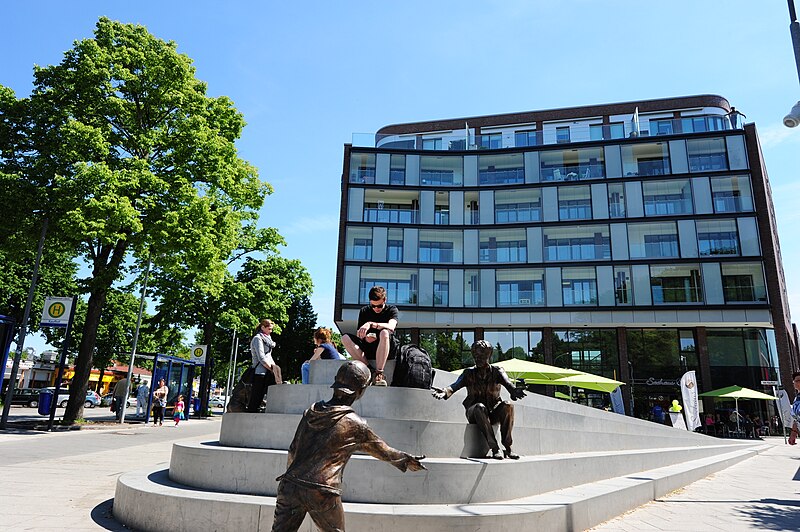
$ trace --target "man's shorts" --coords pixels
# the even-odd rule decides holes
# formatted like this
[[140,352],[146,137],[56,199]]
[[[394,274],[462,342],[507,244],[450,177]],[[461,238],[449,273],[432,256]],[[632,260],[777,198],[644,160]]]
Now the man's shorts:
[[[352,342],[360,348],[368,360],[376,360],[376,353],[379,342],[377,341],[369,343],[364,339],[359,338],[356,334],[348,333],[344,336],[348,336]],[[394,359],[400,347],[399,340],[393,332],[390,332],[390,342],[388,359]]]

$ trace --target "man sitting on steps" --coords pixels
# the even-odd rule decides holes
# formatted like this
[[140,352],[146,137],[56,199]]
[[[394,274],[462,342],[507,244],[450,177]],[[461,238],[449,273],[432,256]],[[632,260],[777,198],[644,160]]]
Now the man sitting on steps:
[[358,318],[358,329],[355,335],[349,333],[342,336],[342,342],[346,350],[353,358],[370,366],[370,360],[374,361],[375,374],[373,380],[373,385],[384,386],[388,384],[384,376],[384,368],[387,360],[395,356],[399,343],[394,334],[398,321],[398,307],[386,303],[386,290],[380,286],[373,286],[369,292],[369,304],[361,308]]

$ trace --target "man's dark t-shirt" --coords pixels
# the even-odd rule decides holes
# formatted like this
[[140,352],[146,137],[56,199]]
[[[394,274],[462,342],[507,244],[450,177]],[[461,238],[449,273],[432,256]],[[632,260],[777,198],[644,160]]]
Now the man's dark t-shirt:
[[[359,312],[358,321],[358,329],[367,322],[388,323],[391,319],[398,320],[399,313],[397,307],[393,305],[386,304],[380,313],[376,313],[369,305],[362,307]],[[380,332],[376,329],[371,329],[367,332]]]

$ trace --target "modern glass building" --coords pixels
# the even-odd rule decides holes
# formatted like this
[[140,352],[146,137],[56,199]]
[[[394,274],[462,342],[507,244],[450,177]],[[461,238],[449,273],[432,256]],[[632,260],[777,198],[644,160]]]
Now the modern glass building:
[[769,391],[760,381],[777,380],[791,390],[791,372],[798,367],[797,344],[790,318],[769,183],[754,124],[740,125],[727,100],[716,95],[696,96],[394,125],[345,146],[335,320],[342,332],[354,331],[359,307],[366,303],[369,288],[377,283],[387,288],[389,301],[400,308],[402,335],[427,348],[440,368],[453,369],[472,362],[467,347],[477,338],[495,344],[498,358],[523,357],[623,380],[627,407],[646,418],[654,405],[679,397],[678,379],[687,370],[696,369],[701,392],[733,384]]

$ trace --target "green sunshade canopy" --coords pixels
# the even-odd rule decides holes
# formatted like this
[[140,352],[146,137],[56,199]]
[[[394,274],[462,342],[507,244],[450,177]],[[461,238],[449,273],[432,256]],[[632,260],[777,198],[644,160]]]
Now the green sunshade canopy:
[[[551,380],[572,375],[581,374],[576,370],[561,368],[540,363],[519,359],[511,359],[493,363],[492,365],[503,368],[511,380],[521,379],[538,379],[545,380],[548,384]],[[461,373],[464,369],[461,369],[451,372],[457,375]]]
[[585,373],[579,373],[577,374],[549,380],[535,379],[530,380],[526,379],[526,383],[537,384],[561,385],[565,386],[583,388],[610,393],[618,387],[626,383],[601,376]]
[[561,399],[570,400],[571,402],[571,397],[568,395],[558,391],[556,391],[554,395],[557,398]]
[[702,397],[711,397],[737,399],[751,399],[776,400],[776,397],[758,391],[735,385],[699,394]]

